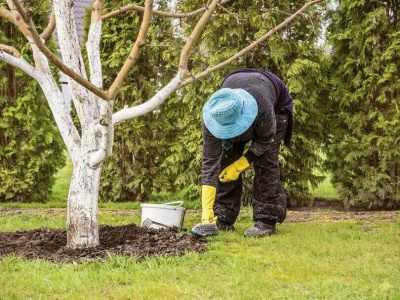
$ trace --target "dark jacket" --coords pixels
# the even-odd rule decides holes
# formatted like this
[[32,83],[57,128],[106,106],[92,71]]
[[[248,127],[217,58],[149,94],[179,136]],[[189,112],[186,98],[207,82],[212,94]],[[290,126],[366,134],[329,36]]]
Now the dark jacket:
[[[275,134],[276,128],[276,119],[275,115],[278,113],[288,113],[288,128],[284,140],[286,146],[290,146],[293,124],[293,119],[292,115],[293,107],[293,101],[284,83],[276,76],[270,72],[254,69],[243,69],[232,72],[228,75],[221,84],[221,88],[240,88],[245,90],[251,94],[256,100],[258,105],[258,113],[255,120],[251,126],[241,135],[228,140],[229,143],[253,141],[245,155],[250,163],[256,161],[258,157],[268,150]],[[216,186],[218,182],[218,176],[220,172],[220,159],[222,151],[222,140],[213,136],[205,126],[203,126],[203,153],[202,176],[202,183],[207,185]]]

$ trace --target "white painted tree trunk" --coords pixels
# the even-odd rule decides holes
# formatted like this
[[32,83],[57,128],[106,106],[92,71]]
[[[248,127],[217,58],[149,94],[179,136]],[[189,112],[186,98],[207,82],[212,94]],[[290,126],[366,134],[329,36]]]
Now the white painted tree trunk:
[[64,141],[71,156],[73,164],[73,171],[68,198],[67,209],[67,246],[73,249],[82,248],[94,247],[99,244],[98,223],[97,224],[98,199],[102,162],[110,150],[108,142],[113,143],[108,139],[114,135],[107,132],[114,130],[112,126],[103,126],[94,122],[86,121],[80,137],[72,121],[71,116],[65,113],[68,109],[62,99],[62,94],[53,78],[49,74],[39,77],[39,82],[46,97]]
[[94,169],[89,166],[84,155],[75,163],[69,191],[68,200],[67,223],[67,246],[71,248],[84,248],[97,246],[99,243],[99,238],[97,217],[98,207],[98,196],[100,181],[101,167]]

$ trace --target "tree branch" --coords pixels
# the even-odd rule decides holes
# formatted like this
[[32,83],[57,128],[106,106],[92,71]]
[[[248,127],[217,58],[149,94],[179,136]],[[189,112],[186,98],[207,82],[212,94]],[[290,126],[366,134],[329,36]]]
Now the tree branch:
[[153,4],[153,0],[146,0],[145,6],[145,10],[142,23],[140,27],[140,30],[136,40],[130,53],[128,58],[125,62],[114,81],[110,87],[108,92],[109,94],[108,96],[111,100],[115,97],[122,85],[130,70],[133,68],[137,61],[141,49],[145,44],[145,40],[149,28],[152,15]]
[[96,0],[93,5],[91,17],[91,23],[89,31],[88,38],[86,45],[88,55],[90,72],[90,81],[94,84],[100,88],[102,88],[102,74],[100,54],[99,48],[101,37],[101,30],[102,22],[101,17],[103,1],[101,0]]
[[[16,26],[21,32],[24,36],[28,36],[29,35],[29,31],[27,30],[26,25],[17,12],[15,13],[9,11],[3,7],[0,7],[0,16],[4,18]],[[10,4],[11,7],[12,5],[12,3],[8,3]]]
[[[93,4],[91,19],[91,23],[89,31],[88,38],[86,45],[88,56],[90,72],[90,81],[102,89],[103,84],[102,75],[102,68],[99,47],[100,49],[101,31],[102,22],[101,18],[103,0],[99,0]],[[96,105],[99,111],[99,122],[103,122],[106,126],[109,132],[108,138],[112,138],[113,132],[111,119],[114,102],[114,100],[106,101],[96,96],[95,95],[95,99]],[[111,154],[112,146],[112,142],[109,141],[107,153]]]
[[253,49],[270,36],[294,20],[297,16],[302,14],[307,8],[316,3],[326,1],[324,0],[314,0],[306,4],[289,18],[284,21],[259,39],[241,51],[236,55],[226,61],[215,66],[189,79],[182,81],[184,70],[180,69],[177,74],[170,82],[154,95],[151,99],[144,103],[133,107],[123,109],[113,114],[113,124],[118,123],[124,120],[130,119],[147,113],[152,111],[160,105],[174,92],[183,87],[192,83],[196,80],[203,77],[212,72],[220,69],[241,56]]
[[44,31],[40,34],[40,37],[44,40],[48,40],[46,39],[50,38],[50,37],[54,30],[56,25],[55,14],[54,9],[53,7],[51,14],[48,25],[47,26]]
[[178,74],[166,85],[159,91],[148,101],[142,104],[132,107],[123,109],[113,114],[112,121],[116,123],[139,116],[140,116],[152,111],[159,106],[166,100],[168,96],[174,92],[179,89],[180,84],[182,76],[181,71],[178,71]]
[[16,9],[22,18],[24,22],[28,24],[30,19],[29,15],[28,14],[24,9],[23,6],[20,1],[16,0],[11,0],[13,3]]
[[245,21],[247,19],[239,19],[239,14],[237,13],[232,13],[228,10],[221,5],[223,4],[219,4],[218,7],[219,7],[223,10],[225,11],[234,18],[236,19],[237,24],[240,24],[241,21]]
[[123,82],[131,69],[132,69],[136,62],[140,53],[140,49],[145,45],[145,40],[150,24],[152,14],[153,0],[146,0],[145,11],[139,34],[128,58],[108,91],[105,91],[99,88],[88,80],[67,66],[59,59],[45,46],[38,33],[31,19],[22,6],[19,0],[11,0],[22,17],[28,24],[27,28],[32,36],[32,39],[43,54],[64,73],[78,83],[92,92],[96,95],[105,100],[113,100],[118,92]]
[[[27,28],[30,33],[32,39],[41,52],[55,65],[64,73],[77,82],[95,94],[104,99],[110,100],[108,92],[102,90],[73,70],[65,65],[60,59],[47,48],[41,39],[37,31],[35,26],[30,18],[28,18],[28,24]],[[12,0],[13,4],[17,3],[19,4],[16,8],[22,17],[22,15],[28,16],[26,12],[23,8],[18,0]]]
[[21,56],[20,52],[12,46],[6,45],[4,44],[0,44],[0,52],[5,52],[15,57],[16,58],[20,58]]
[[91,24],[92,24],[102,19],[102,12],[103,4],[103,0],[95,0],[93,4],[91,16]]
[[8,10],[3,7],[0,6],[0,16],[4,18],[15,25],[15,22],[13,14]]
[[[0,44],[0,60],[1,60],[11,65],[20,69],[38,81],[42,75],[40,71],[26,61],[21,55],[19,56],[14,56],[16,55],[9,53],[13,51],[12,49],[19,53],[14,47]],[[10,52],[5,49],[2,48],[2,46],[8,47],[10,51]]]
[[[91,82],[95,84],[101,88],[103,84],[102,77],[102,69],[100,55],[101,26],[103,22],[101,18],[103,6],[103,0],[96,0],[93,5],[91,17],[91,23],[86,46],[89,59],[90,77]],[[96,104],[99,110],[99,123],[95,127],[94,135],[97,132],[101,132],[102,136],[101,138],[100,149],[94,152],[89,154],[89,162],[92,167],[96,166],[112,153],[112,149],[114,136],[114,130],[112,120],[112,113],[114,104],[114,100],[107,101],[95,96]]]
[[[175,18],[187,18],[195,16],[200,14],[207,10],[207,6],[199,9],[192,12],[184,13],[178,13],[166,12],[157,10],[153,10],[153,14],[159,16]],[[141,6],[131,4],[118,9],[118,10],[113,11],[102,16],[101,19],[104,21],[110,18],[129,11],[133,10],[138,12],[143,13],[145,9]],[[232,0],[223,0],[220,4],[224,4]]]
[[182,72],[188,72],[187,67],[188,61],[188,57],[190,52],[198,38],[201,34],[204,28],[205,28],[211,17],[211,16],[217,7],[221,0],[213,0],[211,4],[207,7],[207,10],[200,19],[193,30],[184,47],[181,52],[179,64],[179,69],[184,71]]
[[301,8],[288,18],[278,25],[272,29],[260,38],[252,43],[230,58],[225,61],[206,70],[184,81],[180,84],[180,88],[190,84],[199,79],[207,75],[228,65],[235,60],[239,58],[250,51],[255,48],[261,43],[274,34],[274,33],[283,28],[294,20],[298,16],[303,14],[305,10],[306,10],[311,6],[317,3],[325,1],[326,0],[314,0],[307,3]]
[[28,14],[29,17],[31,17],[38,11],[40,7],[44,2],[44,0],[42,0],[39,4],[33,11],[29,11]]
[[80,149],[82,145],[82,140],[69,112],[69,110],[58,85],[51,73],[43,73],[38,81],[43,91],[53,115],[55,121],[63,139],[74,164],[79,159],[79,155]]
[[[77,154],[81,141],[79,134],[74,125],[71,117],[69,114],[65,114],[65,109],[61,108],[65,104],[61,93],[56,83],[51,75],[42,72],[30,64],[21,57],[18,58],[0,50],[0,60],[20,69],[35,79],[40,85],[48,101],[51,110],[52,110],[54,118],[62,135],[67,147],[73,158],[77,159]],[[54,95],[54,97],[47,98],[50,95]]]

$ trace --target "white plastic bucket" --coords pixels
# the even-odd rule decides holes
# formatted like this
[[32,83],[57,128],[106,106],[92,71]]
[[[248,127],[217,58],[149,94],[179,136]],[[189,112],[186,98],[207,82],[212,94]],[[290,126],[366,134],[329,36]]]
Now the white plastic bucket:
[[141,225],[143,228],[143,223],[148,219],[157,224],[151,224],[151,226],[147,226],[145,227],[157,229],[168,228],[175,228],[179,229],[182,227],[184,219],[186,209],[182,206],[184,201],[176,201],[162,204],[141,204],[142,211],[141,218]]

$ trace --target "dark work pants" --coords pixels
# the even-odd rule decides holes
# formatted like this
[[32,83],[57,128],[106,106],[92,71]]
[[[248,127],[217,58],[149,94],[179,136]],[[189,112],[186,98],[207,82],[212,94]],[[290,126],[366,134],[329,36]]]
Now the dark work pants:
[[[278,152],[282,139],[284,138],[288,123],[288,114],[284,112],[277,114],[276,126],[277,127],[273,142],[269,150],[259,157],[254,164],[255,176],[254,176],[252,200],[253,212],[253,220],[267,222],[265,223],[283,222],[286,216],[286,197],[280,179],[280,168],[278,158]],[[239,213],[242,191],[242,176],[240,175],[238,180],[225,183],[219,182],[217,189],[217,196],[214,205],[214,211],[219,220],[229,224],[234,224]],[[233,143],[233,148],[227,150],[223,150],[221,162],[221,171],[242,156],[246,142]]]

